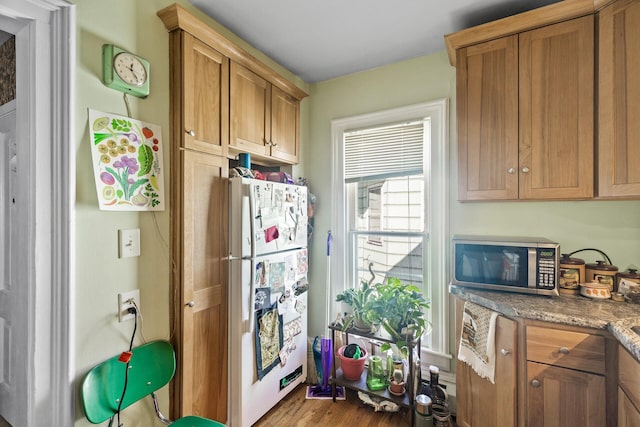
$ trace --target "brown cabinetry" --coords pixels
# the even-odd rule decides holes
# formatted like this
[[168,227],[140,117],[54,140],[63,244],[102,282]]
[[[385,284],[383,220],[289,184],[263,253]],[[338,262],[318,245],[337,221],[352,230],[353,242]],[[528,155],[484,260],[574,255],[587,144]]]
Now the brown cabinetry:
[[607,425],[607,384],[605,376],[605,340],[602,336],[594,335],[584,332],[568,331],[537,326],[526,326],[526,414],[527,426],[535,427],[570,426],[582,427]]
[[[477,375],[471,367],[464,362],[456,361],[456,379],[457,425],[463,427],[481,426],[486,427],[509,427],[516,426],[517,416],[516,392],[517,370],[517,327],[516,322],[499,315],[496,325],[496,361],[495,384]],[[464,305],[464,301],[456,300],[456,323],[457,339],[460,339],[462,313]]]
[[620,345],[618,353],[619,354],[618,367],[618,427],[629,427],[640,426],[640,363],[624,348]]
[[227,356],[228,318],[227,314],[228,254],[227,205],[228,183],[227,179],[227,158],[188,150],[174,150],[171,155],[180,159],[172,164],[172,229],[173,253],[176,292],[179,296],[174,303],[178,357],[180,361],[177,379],[177,393],[181,397],[173,402],[180,414],[193,414],[223,422],[227,421]]
[[607,6],[599,12],[598,35],[598,78],[599,86],[598,109],[598,197],[640,197],[640,145],[637,140],[640,133],[640,62],[637,57],[640,46],[640,3],[636,0],[619,0]]
[[258,159],[270,163],[276,162],[285,163],[297,163],[299,159],[299,118],[300,112],[299,101],[295,98],[242,65],[231,62],[231,96],[230,100],[231,118],[231,134],[230,147],[240,152],[245,151],[258,156]]
[[173,262],[171,285],[171,320],[177,359],[171,413],[173,417],[194,414],[223,422],[227,422],[227,261],[228,251],[226,202],[228,167],[227,155],[229,109],[228,58],[185,31],[177,30],[170,33],[171,72],[171,215],[171,258]]
[[181,57],[183,62],[174,64],[175,71],[172,88],[177,98],[183,100],[183,108],[173,108],[175,112],[181,116],[173,121],[183,120],[179,128],[183,142],[182,147],[226,157],[229,134],[228,124],[229,120],[228,98],[229,94],[229,63],[228,58],[186,32],[178,31],[171,34],[171,38],[181,39],[181,43],[177,39],[174,44],[176,48],[180,45],[180,50],[175,53],[175,57]]
[[527,426],[534,427],[600,427],[606,425],[605,380],[604,376],[528,361],[527,366]]
[[593,16],[586,16],[464,47],[456,50],[458,143],[458,199],[463,200],[562,199],[590,198],[593,194],[594,22]]

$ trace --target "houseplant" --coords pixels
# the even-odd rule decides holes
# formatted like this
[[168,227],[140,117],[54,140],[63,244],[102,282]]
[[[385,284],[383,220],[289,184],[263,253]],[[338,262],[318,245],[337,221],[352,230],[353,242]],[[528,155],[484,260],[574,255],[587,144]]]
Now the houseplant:
[[353,327],[361,331],[368,331],[372,328],[369,316],[370,307],[375,295],[375,290],[364,280],[358,288],[349,288],[340,293],[336,297],[336,301],[345,303],[351,307],[352,312],[343,325],[343,330],[348,329],[353,323]]
[[[405,284],[398,278],[388,278],[383,282],[372,286],[375,290],[375,295],[367,307],[367,319],[372,322],[379,323],[395,342],[397,347],[406,355],[409,341],[421,336],[430,326],[424,316],[423,310],[430,308],[429,301],[423,295],[419,288],[413,285]],[[382,347],[382,351],[389,349],[390,345],[385,343]]]

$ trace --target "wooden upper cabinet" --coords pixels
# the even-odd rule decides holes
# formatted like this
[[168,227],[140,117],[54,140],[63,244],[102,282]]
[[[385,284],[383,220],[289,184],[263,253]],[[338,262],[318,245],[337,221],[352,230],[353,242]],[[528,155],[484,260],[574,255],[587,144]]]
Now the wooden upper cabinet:
[[594,197],[595,19],[595,5],[581,2],[561,2],[447,35],[445,40],[452,64],[457,67],[458,189],[458,200],[521,200],[586,199]]
[[594,16],[590,15],[521,33],[519,37],[519,62],[520,66],[519,99],[519,131],[520,199],[581,199],[593,197],[594,169]]
[[232,61],[231,66],[231,95],[230,99],[231,119],[230,131],[231,135],[230,146],[238,152],[248,152],[258,156],[257,160],[269,163],[277,162],[295,164],[299,159],[299,126],[300,104],[299,100],[272,84],[249,69]]
[[458,138],[458,196],[460,200],[504,200],[518,199],[518,36],[510,36],[457,50],[457,116]]
[[284,162],[293,164],[299,161],[300,104],[300,102],[295,98],[276,86],[272,86],[271,95],[271,156]]
[[183,86],[183,109],[182,113],[183,129],[183,147],[226,157],[229,135],[229,111],[228,107],[229,89],[229,59],[189,34],[181,31],[175,35],[182,37],[182,72],[175,84]]
[[620,0],[609,5],[599,12],[598,37],[599,83],[598,110],[598,197],[640,197],[640,145],[638,141],[640,129],[640,3],[636,0]]
[[241,65],[232,62],[231,66],[230,131],[230,146],[239,150],[267,157],[270,153],[269,141],[270,131],[270,96],[271,86],[267,81]]

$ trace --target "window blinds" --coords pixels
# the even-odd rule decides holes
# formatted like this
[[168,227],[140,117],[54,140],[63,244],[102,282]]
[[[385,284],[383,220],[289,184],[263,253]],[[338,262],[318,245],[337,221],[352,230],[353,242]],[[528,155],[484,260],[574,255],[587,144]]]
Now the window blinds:
[[415,121],[372,128],[345,131],[344,136],[344,175],[346,183],[409,175],[422,174],[424,162],[423,150],[424,140],[424,120]]

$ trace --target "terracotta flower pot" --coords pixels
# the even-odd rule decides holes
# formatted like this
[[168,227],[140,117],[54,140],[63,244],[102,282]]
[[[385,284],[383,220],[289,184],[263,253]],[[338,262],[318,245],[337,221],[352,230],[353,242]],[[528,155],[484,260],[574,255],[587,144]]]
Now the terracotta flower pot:
[[348,380],[354,381],[360,379],[361,376],[364,370],[365,362],[367,359],[367,355],[366,350],[362,349],[363,354],[357,359],[349,358],[344,356],[343,353],[346,346],[341,346],[338,351],[338,358],[340,359],[342,372],[344,377]]

